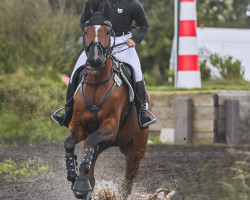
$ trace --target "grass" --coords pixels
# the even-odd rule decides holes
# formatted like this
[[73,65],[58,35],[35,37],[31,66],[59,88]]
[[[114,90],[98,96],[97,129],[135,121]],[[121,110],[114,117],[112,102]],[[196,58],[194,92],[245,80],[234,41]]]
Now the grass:
[[0,163],[0,175],[2,175],[6,177],[6,178],[10,178],[15,181],[21,180],[21,179],[33,176],[35,176],[42,173],[47,173],[51,171],[50,167],[46,165],[42,165],[40,164],[36,165],[35,161],[32,161],[30,160],[23,164],[19,165],[11,159],[8,159]]
[[159,136],[153,136],[149,134],[148,139],[148,140],[152,142],[152,144],[163,144],[160,140]]
[[225,80],[219,79],[215,79],[217,80],[202,81],[202,88],[187,89],[181,88],[176,88],[172,85],[166,86],[148,86],[147,84],[147,90],[150,91],[183,91],[202,90],[241,90],[245,90],[249,91],[250,89],[250,82],[243,80],[235,79]]
[[4,140],[19,139],[25,139],[31,141],[39,141],[43,140],[47,141],[52,140],[61,140],[65,138],[67,134],[67,130],[59,126],[52,121],[50,117],[51,113],[59,107],[64,105],[65,100],[66,86],[60,79],[60,75],[54,72],[50,69],[38,69],[35,71],[28,67],[20,69],[15,73],[7,75],[0,75],[0,113],[1,111],[0,120],[0,139]]

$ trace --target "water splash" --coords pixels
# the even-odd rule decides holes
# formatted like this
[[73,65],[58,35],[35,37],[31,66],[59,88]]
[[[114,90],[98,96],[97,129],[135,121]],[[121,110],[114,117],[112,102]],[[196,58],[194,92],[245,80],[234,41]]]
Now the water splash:
[[171,200],[171,197],[175,194],[175,190],[168,190],[163,188],[159,188],[154,194],[145,193],[134,193],[130,195],[127,199],[124,199],[122,191],[119,190],[119,186],[111,181],[107,181],[101,180],[103,181],[97,181],[96,184],[95,188],[92,194],[92,199],[95,200]]
[[124,200],[122,199],[122,195],[119,191],[119,188],[117,184],[115,184],[111,181],[97,181],[93,192],[92,195],[92,199],[95,200],[105,199],[116,200]]

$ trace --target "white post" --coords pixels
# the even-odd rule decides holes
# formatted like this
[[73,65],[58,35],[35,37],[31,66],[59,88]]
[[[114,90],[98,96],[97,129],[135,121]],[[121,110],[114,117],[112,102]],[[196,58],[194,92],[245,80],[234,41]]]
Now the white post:
[[173,54],[174,56],[174,64],[175,80],[175,87],[177,87],[178,79],[177,81],[178,77],[177,75],[178,71],[178,42],[179,38],[178,40],[179,23],[179,0],[175,0],[175,18],[174,22],[175,26],[173,42],[174,50]]
[[201,78],[198,54],[197,27],[196,1],[197,0],[188,0],[190,1],[182,0],[177,0],[180,4],[179,9],[178,9],[180,13],[177,17],[178,21],[176,25],[178,25],[177,47],[178,51],[177,58],[178,56],[177,67],[178,71],[177,74],[177,82],[176,87],[183,88],[189,88],[187,89],[196,88],[201,88]]

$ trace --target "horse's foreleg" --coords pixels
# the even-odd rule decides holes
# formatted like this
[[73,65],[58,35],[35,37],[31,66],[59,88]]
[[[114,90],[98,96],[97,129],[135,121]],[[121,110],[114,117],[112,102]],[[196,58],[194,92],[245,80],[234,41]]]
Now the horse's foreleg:
[[78,174],[77,165],[77,158],[75,154],[74,155],[75,146],[77,142],[75,135],[73,131],[71,131],[69,135],[65,140],[64,142],[64,146],[66,153],[66,157],[65,155],[66,160],[67,174],[67,179],[72,182],[72,187],[74,183]]
[[91,167],[87,175],[86,176],[89,180],[92,188],[94,188],[95,184],[94,172],[95,166],[97,159],[101,152],[102,152],[106,149],[108,148],[103,146],[102,146],[100,147],[95,149],[95,151],[92,162]]
[[[87,139],[86,143],[86,147],[82,162],[79,168],[80,172],[79,176],[78,176],[74,185],[72,189],[73,189],[74,193],[77,198],[83,198],[87,196],[92,190],[92,188],[89,181],[86,176],[87,174],[90,179],[92,177],[91,173],[94,173],[94,163],[92,167],[92,162],[95,162],[99,153],[99,152],[96,151],[97,146],[101,144],[106,144],[112,141],[113,139],[112,135],[112,131],[106,128],[100,128],[91,134]],[[92,158],[96,157],[95,158],[95,159]]]

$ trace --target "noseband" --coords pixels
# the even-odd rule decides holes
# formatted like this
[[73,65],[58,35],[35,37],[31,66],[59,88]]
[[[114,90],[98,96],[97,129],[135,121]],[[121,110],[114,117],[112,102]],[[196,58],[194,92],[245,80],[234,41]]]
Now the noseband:
[[[109,26],[111,27],[111,31],[108,33],[109,39],[108,45],[105,47],[103,46],[101,42],[97,42],[91,41],[87,47],[86,44],[86,36],[87,34],[85,30],[83,34],[84,49],[87,56],[88,57],[89,52],[92,47],[97,46],[98,48],[101,52],[103,56],[102,58],[103,62],[105,62],[107,58],[111,56],[113,49],[115,45],[115,40],[114,43],[111,48],[111,38],[110,36],[115,33],[114,32],[112,28],[112,24],[108,21],[104,21],[104,23],[103,25]],[[87,21],[85,25],[85,27],[90,26],[89,23],[89,21]]]

